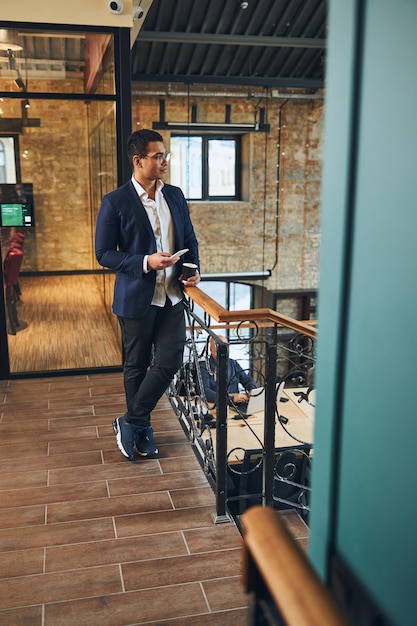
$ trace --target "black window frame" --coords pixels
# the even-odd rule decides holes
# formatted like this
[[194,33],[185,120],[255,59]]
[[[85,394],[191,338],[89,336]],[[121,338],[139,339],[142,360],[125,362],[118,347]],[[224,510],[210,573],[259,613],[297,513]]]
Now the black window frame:
[[[231,202],[241,200],[241,182],[240,178],[241,166],[241,134],[213,133],[193,133],[193,137],[201,138],[202,142],[202,198],[193,198],[186,196],[189,201]],[[217,196],[209,195],[209,142],[213,140],[235,140],[235,193],[233,196],[229,195],[225,196]],[[190,134],[180,133],[172,133],[171,137],[178,137],[189,138]]]

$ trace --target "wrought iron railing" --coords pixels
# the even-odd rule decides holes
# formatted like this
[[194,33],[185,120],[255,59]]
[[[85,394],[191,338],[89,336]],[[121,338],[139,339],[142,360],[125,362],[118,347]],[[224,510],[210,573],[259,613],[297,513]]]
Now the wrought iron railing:
[[[306,520],[309,509],[309,476],[311,460],[312,436],[308,440],[294,433],[284,414],[285,403],[277,402],[277,383],[284,381],[286,390],[292,389],[299,405],[313,405],[316,327],[311,323],[295,320],[270,309],[258,309],[228,312],[199,288],[186,289],[185,305],[188,322],[188,333],[183,366],[174,378],[168,393],[171,402],[216,495],[215,523],[230,521],[230,516],[236,517],[252,504],[260,503],[278,508],[296,508]],[[258,385],[265,388],[264,415],[262,433],[254,425],[250,417],[229,399],[228,360],[231,351],[240,352],[239,359]],[[210,337],[217,346],[217,364],[213,373],[217,383],[216,399],[214,403],[207,401],[201,374],[201,367],[208,367]],[[232,449],[228,443],[232,420],[239,420],[238,424],[252,432],[254,445],[250,448],[239,445]],[[276,447],[275,428],[284,429],[286,445]],[[230,336],[226,344],[219,337],[226,333]],[[195,304],[202,308],[201,316],[196,313]]]

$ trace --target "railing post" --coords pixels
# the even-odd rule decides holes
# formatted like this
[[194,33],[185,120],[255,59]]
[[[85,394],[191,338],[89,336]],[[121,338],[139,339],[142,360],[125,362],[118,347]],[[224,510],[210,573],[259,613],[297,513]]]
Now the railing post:
[[276,363],[277,359],[276,328],[274,332],[270,333],[267,343],[266,356],[265,387],[266,385],[265,400],[264,437],[264,452],[265,456],[263,466],[263,504],[269,506],[273,506],[273,490],[274,478],[275,456],[275,422],[276,400]]
[[228,392],[228,356],[229,348],[227,344],[221,341],[216,345],[217,354],[216,377],[217,375],[216,408],[216,463],[217,467],[216,476],[216,513],[214,517],[215,523],[222,523],[231,521],[229,516],[226,511],[227,458],[227,416],[228,406],[227,402]]

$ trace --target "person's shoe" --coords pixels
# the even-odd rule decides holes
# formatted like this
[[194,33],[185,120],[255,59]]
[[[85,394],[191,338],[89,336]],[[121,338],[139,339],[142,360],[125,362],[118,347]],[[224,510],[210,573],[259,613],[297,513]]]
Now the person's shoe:
[[149,456],[154,456],[158,454],[158,449],[155,442],[153,435],[153,430],[151,426],[149,426],[141,430],[136,433],[135,441],[136,449],[139,455],[146,457]]
[[115,432],[117,445],[122,454],[131,461],[135,461],[134,444],[134,440],[135,430],[133,424],[128,423],[123,416],[113,420],[113,428]]

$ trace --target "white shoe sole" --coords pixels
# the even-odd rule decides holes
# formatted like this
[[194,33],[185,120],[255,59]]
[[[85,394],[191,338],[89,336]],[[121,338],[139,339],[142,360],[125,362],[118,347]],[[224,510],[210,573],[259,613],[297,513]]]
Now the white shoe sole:
[[127,453],[122,444],[121,435],[121,430],[119,425],[119,421],[120,417],[114,421],[113,426],[113,428],[115,423],[116,427],[116,442],[118,447],[120,451],[125,457],[130,459],[131,458],[129,454]]

